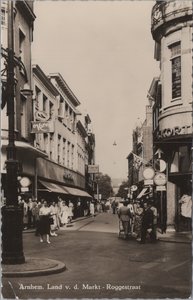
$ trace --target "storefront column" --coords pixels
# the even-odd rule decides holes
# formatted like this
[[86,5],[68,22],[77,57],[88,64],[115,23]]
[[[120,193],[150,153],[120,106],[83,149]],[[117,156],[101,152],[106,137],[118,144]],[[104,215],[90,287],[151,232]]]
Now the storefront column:
[[175,184],[171,182],[167,182],[167,231],[175,231],[175,224],[176,206],[176,186]]

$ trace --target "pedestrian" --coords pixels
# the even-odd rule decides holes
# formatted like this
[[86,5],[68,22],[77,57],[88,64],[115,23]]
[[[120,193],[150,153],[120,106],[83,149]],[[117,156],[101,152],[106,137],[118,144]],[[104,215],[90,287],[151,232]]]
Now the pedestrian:
[[32,198],[29,198],[28,203],[28,228],[31,228],[32,226],[32,211],[33,205]]
[[74,210],[74,206],[72,202],[70,200],[69,202],[69,206],[68,204],[69,210],[69,221],[71,224],[74,215],[74,211],[73,213]]
[[126,239],[129,235],[130,227],[130,221],[132,218],[132,217],[129,207],[127,207],[128,203],[128,201],[124,201],[122,206],[119,208],[117,213],[119,218],[122,223],[123,229],[124,229],[125,237]]
[[[144,202],[143,214],[142,215],[141,233],[141,239],[140,243],[143,244],[145,244],[147,235],[147,232],[151,233],[152,232],[153,220],[153,213],[151,209],[151,204],[146,202]],[[150,237],[151,239],[151,234]]]
[[55,202],[53,201],[51,205],[50,204],[51,216],[50,232],[51,237],[52,236],[57,236],[56,230],[57,231],[59,229],[58,226],[58,219],[57,221],[58,215],[58,208]]
[[95,209],[93,201],[91,201],[90,204],[90,213],[93,218],[95,215]]
[[67,224],[68,223],[69,213],[69,208],[66,203],[65,201],[62,201],[61,209],[60,214],[60,218],[61,224],[62,226]]
[[158,217],[157,209],[154,203],[153,202],[152,200],[150,203],[150,207],[153,213],[153,218],[152,231],[151,238],[152,242],[156,242],[157,240],[157,215]]
[[115,200],[113,200],[111,205],[113,213],[114,215],[116,212],[116,205]]
[[23,207],[23,223],[24,229],[25,231],[28,227],[28,205],[26,201],[27,200],[22,199]]
[[50,221],[51,211],[50,207],[48,207],[47,201],[44,201],[42,206],[39,211],[39,213],[40,219],[39,224],[40,242],[43,242],[43,238],[44,234],[46,236],[46,240],[49,245],[50,243],[50,238],[49,240],[50,230]]
[[141,230],[142,220],[143,208],[141,206],[140,201],[137,201],[136,203],[135,210],[135,214],[134,227],[134,231],[136,236],[136,240],[139,241],[141,241]]
[[40,232],[39,234],[39,224],[40,218],[39,213],[41,206],[40,201],[38,204],[36,201],[36,205],[33,207],[32,212],[33,215],[35,220],[35,236],[39,236]]

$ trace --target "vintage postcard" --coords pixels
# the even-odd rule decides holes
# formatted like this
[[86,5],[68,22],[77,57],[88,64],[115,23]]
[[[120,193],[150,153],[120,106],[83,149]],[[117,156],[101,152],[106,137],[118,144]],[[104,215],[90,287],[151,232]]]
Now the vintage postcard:
[[1,2],[1,206],[2,284],[1,293],[3,299],[189,299],[192,294],[192,55],[192,1],[187,0],[149,1],[120,1],[80,0],[72,1],[6,0]]

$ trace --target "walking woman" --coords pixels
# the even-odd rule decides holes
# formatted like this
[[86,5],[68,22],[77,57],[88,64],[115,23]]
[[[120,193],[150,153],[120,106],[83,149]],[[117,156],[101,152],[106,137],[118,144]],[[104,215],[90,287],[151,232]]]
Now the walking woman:
[[63,201],[62,204],[61,208],[60,215],[61,224],[62,226],[68,224],[69,212],[69,207],[67,206],[65,201]]
[[136,235],[136,240],[139,241],[141,240],[141,227],[142,221],[143,209],[140,204],[140,202],[137,202],[135,209],[135,218],[134,227],[134,231]]
[[48,208],[47,201],[44,201],[41,208],[40,207],[39,214],[40,218],[39,222],[39,226],[40,242],[43,242],[43,238],[44,234],[46,236],[46,240],[49,245],[50,243],[49,237],[50,231],[50,222],[51,210],[49,206]]

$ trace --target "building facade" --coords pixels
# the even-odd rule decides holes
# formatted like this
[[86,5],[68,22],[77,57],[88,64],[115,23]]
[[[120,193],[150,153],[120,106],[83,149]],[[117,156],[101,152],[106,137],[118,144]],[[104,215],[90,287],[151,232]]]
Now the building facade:
[[[31,60],[31,46],[33,39],[33,25],[35,18],[33,10],[33,1],[15,1],[13,4],[14,14],[13,23],[14,31],[13,29],[14,43],[14,62],[15,60],[14,76],[15,80],[14,107],[15,119],[14,117],[15,133],[16,157],[19,163],[18,179],[25,176],[32,177],[35,173],[35,164],[34,164],[36,157],[43,156],[46,154],[36,149],[33,145],[33,138],[31,134],[31,122],[33,117],[32,92]],[[2,195],[5,191],[6,167],[7,154],[6,149],[8,143],[8,132],[7,101],[10,101],[7,96],[6,84],[7,82],[7,74],[6,69],[8,41],[8,2],[4,0],[1,4],[1,11],[2,17],[1,21],[2,37],[2,43],[1,45],[2,49],[1,64],[2,84],[1,119],[1,163],[2,185]]]
[[178,231],[191,230],[191,224],[181,216],[181,206],[178,200],[185,194],[192,195],[192,170],[191,161],[192,133],[192,23],[192,1],[173,1],[157,1],[152,10],[152,21],[151,30],[153,38],[155,42],[155,57],[160,63],[160,76],[155,95],[155,100],[153,109],[154,153],[161,150],[163,159],[167,164],[167,170],[166,175],[167,179],[166,202],[164,214],[167,228],[174,228]]
[[88,161],[89,152],[87,150],[87,143],[88,133],[84,123],[81,120],[81,115],[77,107],[81,104],[64,80],[61,74],[57,73],[46,75],[38,65],[33,65],[33,88],[34,92],[33,103],[34,120],[32,122],[32,133],[34,137],[34,147],[46,154],[46,157],[41,157],[36,159],[36,165],[35,186],[36,193],[35,198],[44,198],[57,201],[57,197],[59,196],[68,201],[70,198],[76,206],[78,201],[84,202],[92,198],[92,193],[89,194],[86,190],[86,165]]

